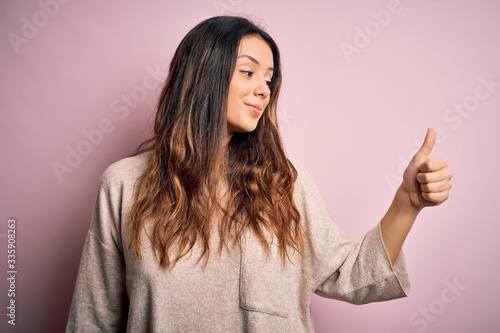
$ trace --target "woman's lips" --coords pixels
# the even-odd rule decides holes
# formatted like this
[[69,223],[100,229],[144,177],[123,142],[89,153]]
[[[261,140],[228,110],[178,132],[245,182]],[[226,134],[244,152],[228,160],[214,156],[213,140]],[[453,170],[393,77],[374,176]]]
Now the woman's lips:
[[263,107],[257,104],[244,103],[255,115],[261,115],[263,108]]

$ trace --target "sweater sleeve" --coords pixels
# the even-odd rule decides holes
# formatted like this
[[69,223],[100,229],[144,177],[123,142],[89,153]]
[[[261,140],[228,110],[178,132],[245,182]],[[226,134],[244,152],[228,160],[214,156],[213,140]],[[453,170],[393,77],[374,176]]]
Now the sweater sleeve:
[[350,241],[335,223],[331,219],[329,214],[316,186],[306,171],[298,164],[293,162],[299,174],[296,185],[295,200],[300,211],[307,242],[306,247],[308,262],[307,266],[312,284],[311,289],[317,294],[324,297],[340,300],[355,304],[362,304],[399,298],[407,296],[410,290],[410,286],[403,253],[401,252],[392,266],[382,240],[379,223],[372,229],[357,243]]
[[128,307],[128,301],[125,284],[125,267],[120,229],[121,221],[121,190],[119,184],[110,187],[111,177],[106,172],[102,178],[94,209],[91,225],[87,235],[80,264],[70,312],[67,323],[66,332],[122,332],[126,330]]

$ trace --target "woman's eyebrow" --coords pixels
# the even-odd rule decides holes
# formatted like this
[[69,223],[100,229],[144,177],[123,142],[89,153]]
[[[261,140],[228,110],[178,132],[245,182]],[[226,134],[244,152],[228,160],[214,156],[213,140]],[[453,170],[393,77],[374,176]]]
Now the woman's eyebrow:
[[[253,62],[254,63],[260,66],[260,64],[258,60],[253,57],[249,55],[244,54],[239,56],[238,55],[238,59],[243,57],[247,58]],[[274,68],[272,67],[270,67],[266,70],[270,71],[274,71]]]

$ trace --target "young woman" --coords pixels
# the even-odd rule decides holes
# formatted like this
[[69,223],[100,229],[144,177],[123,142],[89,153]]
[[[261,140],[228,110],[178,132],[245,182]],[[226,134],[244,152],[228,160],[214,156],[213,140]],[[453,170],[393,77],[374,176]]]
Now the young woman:
[[401,247],[418,213],[423,207],[437,205],[448,198],[451,175],[444,160],[427,159],[435,140],[435,133],[429,129],[425,142],[406,169],[403,182],[384,218],[357,243],[350,242],[332,221],[310,177],[297,163],[292,163],[285,154],[277,124],[276,111],[282,76],[278,47],[269,35],[242,17],[216,17],[203,21],[191,30],[181,42],[171,62],[169,74],[159,100],[153,137],[143,145],[142,152],[111,165],[102,177],[93,217],[84,248],[67,328],[71,332],[313,332],[309,306],[311,293],[357,304],[393,299],[408,295],[409,283]]

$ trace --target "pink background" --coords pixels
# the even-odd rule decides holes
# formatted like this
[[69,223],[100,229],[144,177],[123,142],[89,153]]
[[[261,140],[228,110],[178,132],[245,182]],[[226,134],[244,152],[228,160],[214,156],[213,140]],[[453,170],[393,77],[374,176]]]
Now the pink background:
[[302,161],[315,179],[336,222],[355,240],[379,221],[389,204],[402,169],[423,139],[427,126],[438,129],[439,141],[432,156],[447,158],[454,175],[454,187],[449,201],[441,207],[423,211],[405,245],[413,289],[410,298],[358,307],[313,296],[312,311],[317,332],[381,332],[388,333],[437,332],[500,332],[500,267],[499,262],[500,208],[498,165],[500,161],[500,2],[493,0],[311,1],[217,0],[182,1],[1,1],[0,8],[1,87],[0,92],[0,258],[2,277],[7,275],[7,219],[17,219],[17,246],[16,327],[7,324],[7,279],[0,278],[0,332],[60,332],[64,330],[81,253],[100,176],[107,165],[131,153],[148,133],[156,97],[169,61],[181,38],[199,21],[218,14],[239,13],[263,23],[282,50],[285,80],[280,109],[282,130],[288,151]]

